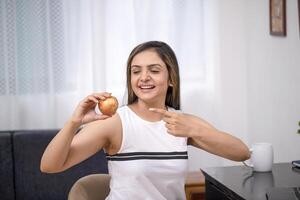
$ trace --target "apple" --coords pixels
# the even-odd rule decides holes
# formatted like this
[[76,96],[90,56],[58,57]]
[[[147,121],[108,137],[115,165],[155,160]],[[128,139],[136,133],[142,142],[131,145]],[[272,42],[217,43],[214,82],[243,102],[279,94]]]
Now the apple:
[[98,104],[98,107],[102,114],[112,116],[116,111],[118,107],[118,100],[113,96],[111,96],[109,97],[104,100],[100,100]]

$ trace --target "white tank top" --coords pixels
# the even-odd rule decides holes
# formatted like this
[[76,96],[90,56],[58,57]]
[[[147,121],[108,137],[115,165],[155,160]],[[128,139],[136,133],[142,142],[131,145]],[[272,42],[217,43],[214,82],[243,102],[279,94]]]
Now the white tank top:
[[118,109],[118,113],[121,119],[122,125],[122,142],[121,147],[118,153],[114,155],[107,155],[108,163],[108,169],[111,176],[110,187],[110,192],[106,200],[185,200],[185,194],[184,187],[187,170],[187,138],[181,137],[175,137],[167,132],[164,121],[150,122],[142,119],[127,106]]

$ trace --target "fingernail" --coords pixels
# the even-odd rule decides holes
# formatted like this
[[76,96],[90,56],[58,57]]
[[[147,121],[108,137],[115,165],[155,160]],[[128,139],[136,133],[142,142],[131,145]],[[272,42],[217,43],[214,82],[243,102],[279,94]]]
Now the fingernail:
[[149,111],[154,111],[156,109],[153,108],[149,108]]

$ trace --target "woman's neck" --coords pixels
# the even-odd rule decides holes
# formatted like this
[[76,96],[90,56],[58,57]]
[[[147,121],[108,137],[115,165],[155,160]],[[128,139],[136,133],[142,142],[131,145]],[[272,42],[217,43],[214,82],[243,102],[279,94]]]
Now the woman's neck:
[[140,100],[130,105],[129,106],[137,115],[144,119],[148,121],[152,121],[152,122],[156,121],[160,121],[162,119],[162,115],[157,113],[155,113],[151,111],[149,111],[149,108],[156,108],[167,109],[167,108],[164,104],[160,103],[152,104],[146,103]]
[[150,108],[155,108],[166,109],[166,106],[164,102],[157,102],[153,103],[145,102],[141,100],[139,100],[136,102],[136,106],[140,109],[147,110]]

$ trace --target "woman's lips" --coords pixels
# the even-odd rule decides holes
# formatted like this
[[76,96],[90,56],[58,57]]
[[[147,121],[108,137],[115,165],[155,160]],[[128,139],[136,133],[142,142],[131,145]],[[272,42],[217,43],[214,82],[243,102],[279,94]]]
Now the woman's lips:
[[153,88],[154,90],[155,86],[153,85],[142,85],[137,87],[139,88],[139,89],[144,92],[152,91]]

